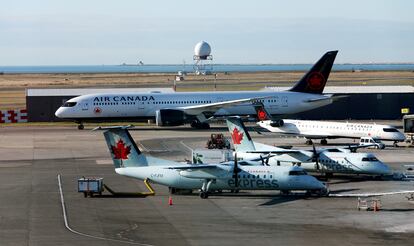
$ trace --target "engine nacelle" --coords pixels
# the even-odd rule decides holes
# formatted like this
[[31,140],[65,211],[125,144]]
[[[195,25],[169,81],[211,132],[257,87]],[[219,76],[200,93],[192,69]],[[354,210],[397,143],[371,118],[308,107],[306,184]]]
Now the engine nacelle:
[[284,121],[281,119],[277,120],[273,120],[270,122],[270,126],[275,127],[282,127],[284,125]]
[[189,118],[187,114],[180,110],[170,109],[162,109],[156,111],[156,125],[159,126],[179,126],[189,122]]

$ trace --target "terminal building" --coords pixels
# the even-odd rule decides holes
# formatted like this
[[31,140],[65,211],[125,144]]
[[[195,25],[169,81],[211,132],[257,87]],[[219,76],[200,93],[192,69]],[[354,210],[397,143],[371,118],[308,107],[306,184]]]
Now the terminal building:
[[[325,94],[332,94],[339,97],[332,104],[313,110],[283,117],[286,118],[303,119],[316,120],[393,120],[402,118],[401,109],[406,108],[414,110],[414,86],[361,86],[331,87],[327,86],[324,91]],[[80,89],[26,89],[26,96],[27,118],[29,122],[46,122],[61,121],[61,119],[56,118],[54,114],[57,109],[66,101],[77,96],[95,93],[107,93],[111,92],[116,93],[128,92],[153,93],[172,93],[175,91],[171,88],[88,88],[82,88]],[[278,87],[276,88],[264,88],[267,90],[288,90],[290,87]]]

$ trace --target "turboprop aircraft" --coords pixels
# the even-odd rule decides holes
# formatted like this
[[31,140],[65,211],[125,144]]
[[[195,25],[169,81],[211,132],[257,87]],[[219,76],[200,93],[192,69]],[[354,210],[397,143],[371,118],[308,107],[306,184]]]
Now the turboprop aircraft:
[[96,128],[105,130],[104,136],[114,164],[116,173],[126,176],[142,180],[149,179],[155,183],[178,189],[200,189],[200,197],[204,199],[209,197],[209,193],[213,190],[280,190],[284,192],[292,190],[304,190],[321,194],[327,192],[326,186],[314,177],[307,175],[303,169],[298,167],[245,166],[238,165],[237,160],[231,165],[218,164],[204,165],[190,165],[144,155],[140,150],[135,143],[126,127]]
[[394,127],[389,125],[373,124],[352,123],[346,122],[321,121],[311,120],[299,120],[283,119],[283,124],[281,124],[279,119],[273,121],[271,114],[267,111],[262,103],[258,102],[255,105],[257,116],[260,121],[256,123],[261,127],[264,128],[271,132],[305,137],[307,139],[306,144],[312,144],[312,139],[321,139],[321,144],[327,145],[327,139],[342,138],[351,138],[358,139],[362,137],[371,137],[374,139],[390,141],[394,141],[394,144],[405,140],[405,135],[399,131]]
[[73,98],[65,102],[55,113],[56,117],[64,119],[73,120],[79,124],[77,129],[83,129],[83,122],[92,121],[97,122],[126,120],[133,121],[155,119],[157,126],[177,126],[190,123],[193,128],[209,128],[208,119],[215,117],[234,115],[254,115],[255,111],[252,102],[259,101],[270,108],[270,114],[279,115],[292,114],[317,108],[332,103],[332,95],[326,95],[322,94],[338,51],[329,51],[322,56],[318,62],[288,91],[277,92],[273,91],[215,92],[185,92],[163,93],[126,93],[118,94],[114,93],[94,94],[85,95]]
[[350,148],[360,148],[360,146],[353,146],[346,148],[328,148],[316,150],[313,145],[313,150],[303,150],[285,149],[259,143],[253,142],[242,120],[238,117],[229,117],[226,121],[236,153],[239,159],[260,162],[264,165],[277,166],[288,166],[295,165],[303,167],[307,171],[323,173],[327,176],[332,176],[333,173],[360,174],[374,175],[379,176],[392,174],[390,168],[379,160],[371,153],[353,153]]

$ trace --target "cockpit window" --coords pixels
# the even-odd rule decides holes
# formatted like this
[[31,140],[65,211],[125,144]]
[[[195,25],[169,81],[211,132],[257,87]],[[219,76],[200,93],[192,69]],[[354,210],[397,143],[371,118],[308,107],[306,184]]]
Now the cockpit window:
[[399,131],[395,128],[383,128],[383,131],[386,132],[397,132]]
[[379,160],[375,157],[365,157],[361,159],[363,160],[361,161],[370,162],[375,162]]
[[64,103],[62,107],[73,107],[78,103],[76,102],[68,102]]
[[306,175],[308,174],[304,171],[289,171],[289,175],[291,176]]

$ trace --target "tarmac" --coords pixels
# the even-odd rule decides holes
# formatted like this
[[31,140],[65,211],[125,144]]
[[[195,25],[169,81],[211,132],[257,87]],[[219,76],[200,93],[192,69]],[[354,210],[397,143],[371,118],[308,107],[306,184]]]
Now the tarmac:
[[[77,179],[83,176],[103,177],[106,184],[116,191],[128,192],[147,191],[142,181],[126,178],[115,173],[106,144],[101,131],[79,130],[74,127],[51,126],[45,127],[0,127],[0,245],[198,245],[391,245],[412,245],[414,236],[414,204],[408,202],[404,195],[381,196],[382,208],[379,212],[357,210],[357,198],[281,196],[278,191],[252,191],[235,194],[225,193],[212,195],[207,199],[199,199],[197,192],[191,195],[172,195],[173,205],[168,204],[168,187],[153,185],[157,195],[145,197],[115,197],[105,191],[102,197],[84,198],[83,194],[77,192]],[[207,130],[194,130],[187,127],[170,128],[140,127],[130,131],[140,148],[152,155],[178,161],[190,160],[191,148],[202,148],[211,133],[223,132],[228,137],[227,129],[223,125]],[[335,177],[329,180],[330,192],[351,193],[380,192],[414,190],[414,183],[410,181],[389,180],[385,181],[364,177]],[[414,164],[414,148],[394,147],[390,145],[384,150],[365,150],[376,153],[377,157],[391,166],[394,170],[403,171],[405,164]],[[252,138],[258,142],[280,145],[292,145],[299,148],[309,148],[301,138],[289,138],[267,134],[263,136],[251,131]],[[57,176],[59,173],[62,179],[62,189],[66,208],[68,225],[74,232],[65,227]],[[352,143],[352,140],[341,139],[329,141],[330,145]]]

